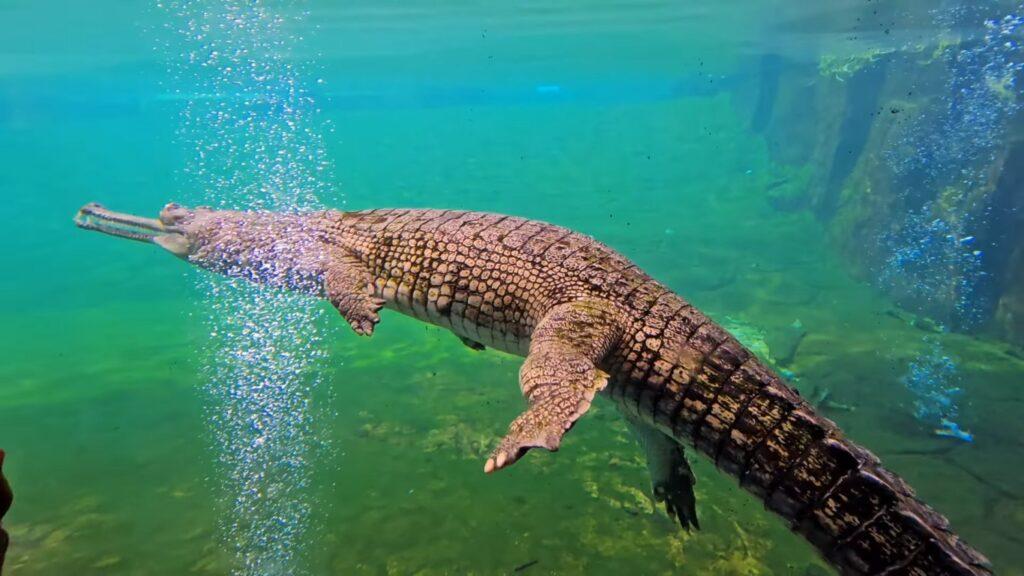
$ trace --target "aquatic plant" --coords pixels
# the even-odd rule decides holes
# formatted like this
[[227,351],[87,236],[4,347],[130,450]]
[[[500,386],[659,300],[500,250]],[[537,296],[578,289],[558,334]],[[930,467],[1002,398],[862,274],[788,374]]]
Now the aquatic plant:
[[902,380],[905,387],[914,394],[913,413],[918,420],[934,428],[934,434],[951,437],[970,442],[974,437],[968,432],[960,428],[956,421],[959,415],[958,400],[962,393],[959,374],[956,363],[946,352],[938,340],[934,338],[926,338],[927,351],[911,362]]

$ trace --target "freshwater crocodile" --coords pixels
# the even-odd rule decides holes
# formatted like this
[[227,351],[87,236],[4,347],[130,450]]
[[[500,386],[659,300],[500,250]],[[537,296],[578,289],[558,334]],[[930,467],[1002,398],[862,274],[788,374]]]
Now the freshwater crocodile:
[[326,211],[290,214],[259,211],[224,211],[167,204],[156,220],[117,213],[89,203],[75,217],[80,227],[156,244],[204,269],[328,299],[358,335],[372,335],[382,306],[447,329],[476,350],[489,347],[525,357],[518,382],[529,406],[513,422],[483,467],[487,474],[511,465],[533,447],[557,450],[565,433],[585,414],[598,392],[613,400],[646,449],[654,496],[685,529],[698,526],[693,489],[694,478],[684,454],[684,444],[704,454],[808,539],[841,574],[932,575],[991,575],[989,561],[954,535],[945,518],[920,502],[904,482],[881,466],[876,456],[846,438],[728,332],[620,254],[589,237],[555,225],[499,214],[450,210],[374,210],[358,212]]

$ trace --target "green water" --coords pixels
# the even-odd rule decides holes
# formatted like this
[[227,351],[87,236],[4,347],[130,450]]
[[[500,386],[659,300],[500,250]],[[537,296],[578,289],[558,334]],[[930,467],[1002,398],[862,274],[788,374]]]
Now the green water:
[[[698,73],[728,74],[742,48],[736,28],[754,27],[757,17],[730,5],[722,14],[683,13],[664,6],[575,13],[572,7],[505,20],[481,8],[424,5],[402,11],[311,6],[320,28],[302,48],[324,54],[322,74],[341,93],[384,88],[391,101],[324,107],[326,153],[333,163],[347,209],[389,206],[481,209],[543,219],[583,231],[613,246],[718,320],[756,339],[800,320],[808,332],[791,367],[806,394],[820,385],[857,410],[827,412],[852,438],[873,450],[1005,574],[1024,574],[1024,496],[1020,381],[1024,365],[1003,343],[954,334],[934,335],[958,359],[970,390],[961,421],[978,439],[971,445],[933,437],[913,419],[900,377],[924,347],[921,330],[890,314],[894,306],[872,287],[851,277],[812,213],[778,213],[764,199],[764,189],[781,177],[801,177],[773,164],[728,91],[641,98],[643,88]],[[89,7],[18,2],[0,9],[0,184],[6,212],[0,281],[0,439],[17,502],[4,523],[12,538],[5,574],[228,574],[235,560],[217,530],[230,498],[219,489],[216,447],[205,416],[210,397],[201,367],[210,349],[194,269],[150,247],[75,230],[70,217],[87,200],[146,215],[187,194],[180,173],[190,153],[177,138],[179,103],[158,97],[166,70],[148,38],[163,16],[147,4],[110,3]],[[322,323],[331,359],[314,399],[323,413],[313,429],[328,445],[303,496],[314,503],[308,544],[297,563],[312,574],[813,574],[828,572],[811,548],[707,462],[696,462],[701,532],[684,533],[650,503],[644,461],[619,417],[606,402],[587,414],[555,454],[534,452],[505,472],[484,476],[485,457],[523,405],[515,380],[520,360],[494,352],[473,353],[449,334],[386,311],[374,337],[360,340],[323,304]],[[482,89],[517,97],[416,101],[406,91]],[[535,88],[550,85],[598,96],[545,98]]]

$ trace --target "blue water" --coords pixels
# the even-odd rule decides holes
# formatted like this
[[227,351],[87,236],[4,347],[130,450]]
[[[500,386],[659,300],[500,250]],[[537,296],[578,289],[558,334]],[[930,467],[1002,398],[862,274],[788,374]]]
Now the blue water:
[[[70,218],[87,201],[150,217],[169,201],[232,207],[439,207],[496,211],[547,220],[585,232],[616,248],[715,318],[771,363],[854,439],[876,453],[1005,574],[1024,574],[1021,391],[1024,361],[1013,336],[993,328],[1008,290],[1012,246],[1023,245],[1011,208],[1012,191],[980,210],[978,196],[949,190],[977,190],[1019,135],[1020,29],[1011,18],[986,29],[988,14],[1022,14],[1012,3],[933,7],[914,2],[683,3],[226,2],[8,1],[0,6],[0,186],[6,217],[0,264],[0,444],[17,501],[2,525],[12,536],[4,574],[821,574],[831,570],[806,543],[706,461],[694,461],[702,531],[683,533],[652,503],[642,455],[611,405],[598,403],[555,454],[534,454],[493,477],[481,473],[484,460],[522,405],[516,381],[520,360],[494,352],[472,353],[450,335],[387,312],[372,339],[356,338],[325,303],[262,292],[207,276],[152,248],[77,230]],[[899,185],[881,192],[864,158],[878,158]],[[796,323],[807,332],[791,357],[776,344]],[[907,62],[923,70],[913,89],[896,91]],[[871,232],[871,244],[849,241],[880,221],[900,226]],[[879,117],[909,118],[882,138]],[[890,220],[856,220],[872,212],[900,212]]]

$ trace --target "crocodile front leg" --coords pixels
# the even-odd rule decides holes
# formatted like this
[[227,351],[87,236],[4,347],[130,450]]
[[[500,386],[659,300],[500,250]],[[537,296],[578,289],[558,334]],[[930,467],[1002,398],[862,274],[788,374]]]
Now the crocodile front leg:
[[351,326],[357,334],[370,336],[380,319],[378,312],[384,304],[383,300],[374,296],[372,289],[372,278],[370,273],[360,261],[351,255],[342,253],[333,255],[326,266],[324,274],[324,292],[326,297]]
[[489,473],[512,464],[531,448],[540,447],[553,451],[558,449],[562,437],[589,408],[595,395],[607,385],[609,375],[597,367],[623,332],[613,306],[601,301],[577,301],[555,306],[540,321],[532,334],[529,352],[520,372],[520,387],[530,407],[512,422],[508,432],[485,465],[485,472]]

